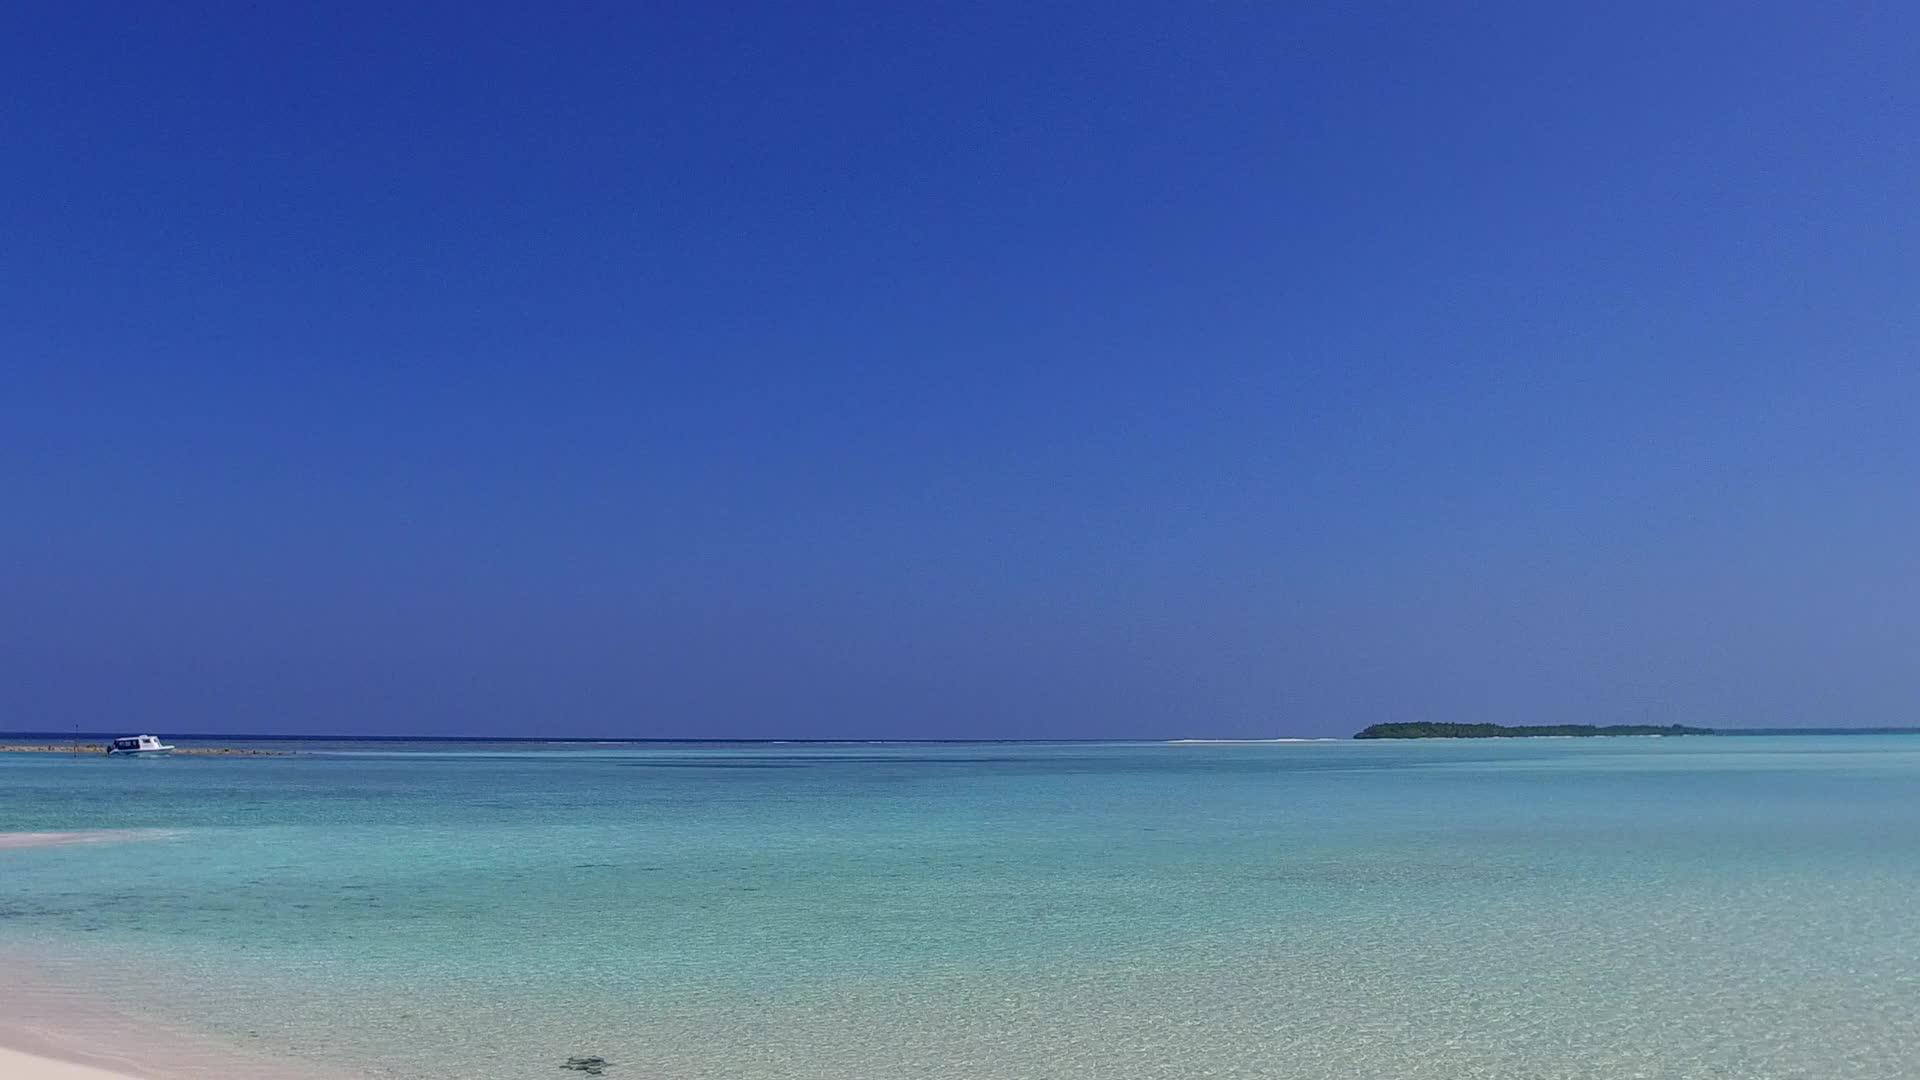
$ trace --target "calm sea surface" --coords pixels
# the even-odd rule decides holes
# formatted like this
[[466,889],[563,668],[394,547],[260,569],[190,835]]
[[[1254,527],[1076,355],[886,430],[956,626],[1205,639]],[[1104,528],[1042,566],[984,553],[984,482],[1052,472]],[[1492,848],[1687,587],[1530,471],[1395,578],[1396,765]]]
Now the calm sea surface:
[[1893,1080],[1920,1077],[1920,735],[1217,745],[701,745],[273,744],[316,752],[288,758],[124,760],[0,754],[0,831],[164,829],[145,841],[0,851],[0,947],[70,967],[121,1000],[246,1045],[381,1076],[553,1078],[568,1056],[604,1056],[609,1078],[864,1080],[1550,1078]]

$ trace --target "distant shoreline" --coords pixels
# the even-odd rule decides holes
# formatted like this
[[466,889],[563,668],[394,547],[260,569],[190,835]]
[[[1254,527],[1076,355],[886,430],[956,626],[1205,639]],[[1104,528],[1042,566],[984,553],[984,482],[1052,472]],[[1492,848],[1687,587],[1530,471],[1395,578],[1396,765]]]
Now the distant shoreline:
[[1714,729],[1670,725],[1558,725],[1508,726],[1491,724],[1428,723],[1377,723],[1355,734],[1354,739],[1465,739],[1498,738],[1588,737],[1715,735]]
[[1510,738],[1699,735],[1746,737],[1920,735],[1920,727],[1755,728],[1751,727],[1707,728],[1676,725],[1516,725],[1430,723],[1387,723],[1371,725],[1352,737],[1356,739]]
[[[0,753],[62,754],[72,756],[106,756],[106,744],[70,743],[0,743]],[[168,752],[172,755],[195,756],[290,756],[295,751],[223,746],[205,746],[201,747],[176,747]]]

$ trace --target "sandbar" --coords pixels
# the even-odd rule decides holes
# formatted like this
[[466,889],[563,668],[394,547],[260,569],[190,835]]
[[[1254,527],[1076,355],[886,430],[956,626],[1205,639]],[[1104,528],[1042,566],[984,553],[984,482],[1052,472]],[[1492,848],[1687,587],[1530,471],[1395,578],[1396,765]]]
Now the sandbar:
[[172,834],[164,830],[145,830],[121,829],[54,832],[0,832],[0,850],[81,844],[126,842],[140,840],[158,839]]

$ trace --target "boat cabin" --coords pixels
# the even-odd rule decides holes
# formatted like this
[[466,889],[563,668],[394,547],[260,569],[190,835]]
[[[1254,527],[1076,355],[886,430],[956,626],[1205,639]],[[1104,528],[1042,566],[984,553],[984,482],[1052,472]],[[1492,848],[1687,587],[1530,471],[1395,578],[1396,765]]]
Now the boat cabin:
[[139,735],[129,737],[115,738],[110,744],[107,751],[110,754],[163,754],[175,749],[170,745],[164,744],[154,735]]

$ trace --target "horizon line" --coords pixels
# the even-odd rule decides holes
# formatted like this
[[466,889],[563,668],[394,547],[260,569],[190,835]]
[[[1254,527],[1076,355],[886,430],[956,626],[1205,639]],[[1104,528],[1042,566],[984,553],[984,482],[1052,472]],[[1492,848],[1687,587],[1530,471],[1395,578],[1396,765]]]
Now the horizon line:
[[[487,742],[541,744],[705,744],[736,745],[807,744],[977,744],[1230,743],[1352,741],[1353,735],[1289,736],[1210,736],[999,738],[718,737],[678,736],[548,736],[211,732],[169,733],[168,738],[194,740],[381,742]],[[1920,734],[1920,726],[1800,727],[1722,727],[1705,729],[1717,735],[1767,735]],[[55,742],[124,737],[107,731],[76,731],[22,730],[0,732],[0,739],[32,738]]]

